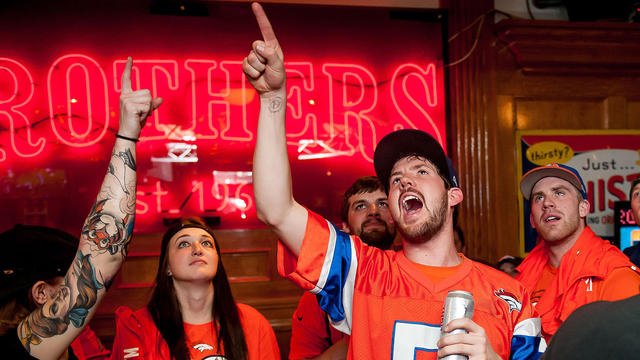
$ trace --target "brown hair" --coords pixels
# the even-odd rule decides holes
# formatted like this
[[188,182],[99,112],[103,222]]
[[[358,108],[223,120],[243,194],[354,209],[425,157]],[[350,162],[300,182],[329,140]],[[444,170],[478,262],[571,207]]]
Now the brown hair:
[[343,198],[341,209],[341,220],[346,223],[348,223],[349,198],[354,195],[364,193],[371,193],[379,190],[384,193],[385,191],[384,187],[378,178],[373,176],[366,176],[358,178],[345,192]]

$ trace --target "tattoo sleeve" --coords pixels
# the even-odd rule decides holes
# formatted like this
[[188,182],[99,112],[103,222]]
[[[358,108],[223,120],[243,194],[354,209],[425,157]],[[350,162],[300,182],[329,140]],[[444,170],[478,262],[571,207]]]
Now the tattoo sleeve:
[[[79,248],[70,268],[61,284],[57,285],[55,293],[47,296],[46,302],[28,315],[18,326],[18,336],[27,351],[37,357],[52,357],[65,350],[88,320],[113,279],[125,258],[133,230],[135,212],[136,190],[136,174],[135,149],[130,145],[116,144],[109,163],[107,172],[96,200],[82,228]],[[61,334],[68,343],[58,341],[54,342],[45,340]]]
[[136,178],[135,174],[136,166],[134,156],[129,148],[122,151],[114,151],[111,160],[102,190],[83,227],[82,233],[84,238],[88,243],[92,251],[113,255],[120,254],[125,257],[133,228],[133,219],[135,215],[136,187]]

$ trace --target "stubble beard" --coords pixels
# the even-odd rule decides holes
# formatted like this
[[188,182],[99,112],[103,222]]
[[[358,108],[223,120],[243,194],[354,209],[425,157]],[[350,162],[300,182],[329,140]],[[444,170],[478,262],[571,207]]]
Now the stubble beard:
[[389,230],[388,226],[385,226],[385,230],[383,232],[382,230],[362,231],[359,236],[362,241],[371,246],[373,246],[383,250],[389,249],[393,243],[395,236],[395,230],[393,233]]
[[564,229],[547,229],[539,227],[536,229],[539,234],[545,242],[554,243],[561,241],[567,238],[573,234],[579,229],[581,218],[576,219],[578,220],[566,222],[563,225]]
[[409,228],[397,224],[398,229],[406,241],[417,244],[426,242],[432,238],[441,231],[445,223],[448,207],[448,199],[447,192],[444,192],[440,200],[433,209],[427,209],[428,218],[424,220],[422,224],[418,225],[417,227]]

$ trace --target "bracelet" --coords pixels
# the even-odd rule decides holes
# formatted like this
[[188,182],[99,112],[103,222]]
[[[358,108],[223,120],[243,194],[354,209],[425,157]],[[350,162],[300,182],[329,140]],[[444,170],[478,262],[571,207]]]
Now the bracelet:
[[130,141],[137,143],[139,140],[140,139],[136,139],[123,136],[117,133],[116,132],[115,137],[118,138]]

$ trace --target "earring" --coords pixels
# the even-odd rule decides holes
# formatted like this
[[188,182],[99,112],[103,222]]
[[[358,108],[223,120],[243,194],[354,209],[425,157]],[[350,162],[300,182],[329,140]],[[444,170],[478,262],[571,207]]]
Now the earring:
[[169,276],[173,276],[172,275],[171,271],[167,271],[167,275]]

